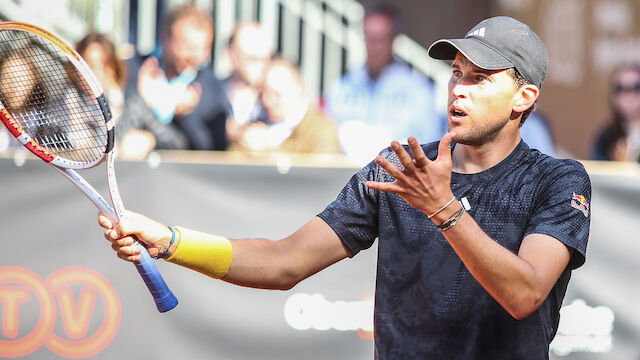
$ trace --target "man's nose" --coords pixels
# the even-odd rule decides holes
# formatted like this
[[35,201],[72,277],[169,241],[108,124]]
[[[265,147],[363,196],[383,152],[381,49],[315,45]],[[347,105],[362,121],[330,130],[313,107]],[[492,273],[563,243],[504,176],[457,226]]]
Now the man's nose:
[[450,94],[457,98],[463,97],[466,97],[468,93],[468,86],[461,81],[462,80],[458,80],[451,84],[451,87]]

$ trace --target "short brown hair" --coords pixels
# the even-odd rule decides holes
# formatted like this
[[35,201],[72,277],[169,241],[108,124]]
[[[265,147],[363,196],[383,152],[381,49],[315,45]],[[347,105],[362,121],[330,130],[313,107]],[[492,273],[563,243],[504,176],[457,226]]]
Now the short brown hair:
[[[516,90],[525,85],[530,83],[517,71],[519,70],[512,68],[507,69],[507,74],[513,79]],[[528,109],[523,112],[522,115],[519,126],[521,127],[525,121],[531,113],[535,108],[537,103],[537,99],[532,106]]]
[[115,81],[120,87],[124,87],[127,80],[126,67],[122,60],[118,58],[115,45],[106,35],[95,32],[91,32],[81,39],[76,46],[76,50],[81,56],[86,55],[85,52],[89,46],[94,43],[98,44],[103,50],[106,56],[108,64],[114,70]]

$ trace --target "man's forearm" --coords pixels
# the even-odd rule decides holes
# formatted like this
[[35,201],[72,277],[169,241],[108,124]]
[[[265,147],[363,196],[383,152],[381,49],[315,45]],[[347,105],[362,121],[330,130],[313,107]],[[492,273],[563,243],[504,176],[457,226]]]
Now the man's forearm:
[[522,319],[537,309],[547,296],[549,292],[568,263],[570,255],[569,250],[558,241],[550,237],[527,237],[528,245],[524,255],[520,250],[517,255],[495,241],[486,234],[469,214],[465,213],[456,224],[443,232],[445,237],[473,276],[498,303],[516,319]]
[[290,236],[278,241],[263,239],[247,239],[229,240],[223,237],[177,227],[183,237],[171,248],[167,260],[189,268],[215,278],[239,285],[257,288],[286,290],[291,288],[303,279],[348,256],[348,252],[333,230],[322,220],[316,217]]

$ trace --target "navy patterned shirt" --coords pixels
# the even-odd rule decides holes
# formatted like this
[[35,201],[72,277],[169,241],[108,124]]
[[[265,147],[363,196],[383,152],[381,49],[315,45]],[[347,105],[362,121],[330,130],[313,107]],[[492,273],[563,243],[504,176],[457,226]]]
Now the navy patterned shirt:
[[[580,163],[572,160],[558,160],[530,148],[521,142],[508,157],[490,169],[474,174],[452,173],[451,189],[458,199],[466,198],[471,207],[468,212],[488,235],[507,249],[517,253],[523,238],[529,234],[544,234],[552,236],[574,250],[569,264],[541,306],[524,320],[517,320],[510,316],[473,277],[433,222],[423,213],[410,206],[397,195],[368,189],[365,185],[366,181],[390,182],[395,180],[373,162],[355,174],[343,189],[337,199],[318,215],[333,229],[353,255],[371,246],[378,237],[378,257],[375,314],[375,335],[376,359],[548,359],[549,345],[558,327],[559,311],[572,270],[584,264],[589,231],[591,188],[589,177]],[[438,142],[422,146],[429,159],[436,159]],[[400,162],[390,148],[380,154],[398,166]]]

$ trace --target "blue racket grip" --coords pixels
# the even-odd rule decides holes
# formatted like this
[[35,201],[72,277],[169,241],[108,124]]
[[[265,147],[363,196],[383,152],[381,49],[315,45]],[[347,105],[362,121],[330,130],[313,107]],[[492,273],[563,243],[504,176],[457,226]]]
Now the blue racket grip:
[[147,249],[144,246],[140,245],[141,251],[141,260],[135,263],[136,268],[147,286],[153,297],[159,312],[166,312],[176,307],[178,303],[177,299],[168,287],[157,268]]

